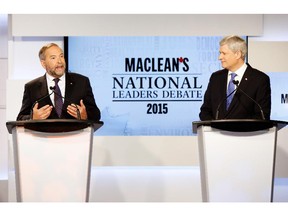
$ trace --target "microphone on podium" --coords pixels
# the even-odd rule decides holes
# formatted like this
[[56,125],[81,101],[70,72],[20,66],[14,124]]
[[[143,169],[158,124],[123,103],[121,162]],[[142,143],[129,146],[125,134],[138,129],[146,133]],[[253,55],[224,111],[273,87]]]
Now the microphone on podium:
[[239,87],[239,81],[237,80],[233,80],[233,84],[237,85],[236,86],[236,89],[238,89],[247,97],[251,100],[258,106],[261,113],[262,120],[265,120],[265,116],[264,115],[263,110],[259,103],[251,97],[240,88]]

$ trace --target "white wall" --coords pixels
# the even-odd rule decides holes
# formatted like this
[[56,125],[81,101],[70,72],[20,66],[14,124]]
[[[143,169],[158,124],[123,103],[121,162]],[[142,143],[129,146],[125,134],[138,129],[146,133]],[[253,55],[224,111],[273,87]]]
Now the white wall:
[[262,26],[263,20],[263,15],[256,14],[234,15],[224,14],[204,15],[200,14],[196,15],[190,14],[111,14],[101,14],[97,15],[93,14],[63,15],[56,14],[52,15],[12,15],[12,36],[65,36],[63,35],[75,36],[79,35],[86,36],[162,36],[183,36],[200,35],[204,36],[209,35],[225,35],[233,34],[258,36],[262,34],[263,30]]
[[7,194],[7,183],[3,180],[7,179],[8,173],[8,168],[7,164],[8,158],[7,133],[5,124],[6,120],[6,80],[8,76],[8,43],[7,45],[8,37],[8,27],[7,23],[8,19],[8,15],[0,14],[0,124],[0,180],[0,202],[6,200]]
[[[137,16],[129,15],[59,15],[55,16],[43,15],[12,15],[11,32],[13,36],[9,41],[9,75],[7,97],[7,120],[14,120],[19,110],[22,98],[23,86],[26,81],[41,75],[44,73],[39,63],[37,52],[44,43],[53,41],[62,44],[62,35],[69,35],[185,35],[223,35],[228,34],[251,35],[256,37],[249,41],[249,45],[255,42],[266,44],[279,39],[286,45],[288,41],[287,25],[288,15],[176,15],[159,15],[155,16],[147,15]],[[104,166],[141,166],[147,176],[151,175],[147,166],[178,166],[179,170],[185,166],[198,166],[198,150],[196,137],[96,137],[94,145],[93,164],[96,168]],[[116,178],[114,182],[109,180],[113,174],[113,170],[109,175],[101,176],[101,184],[105,184],[107,188],[113,188],[117,185],[121,185],[120,196],[112,192],[104,198],[98,197],[94,199],[98,201],[132,201],[138,188],[143,186],[141,181],[135,172],[130,172],[129,176]],[[162,188],[150,186],[156,190],[163,190],[164,197],[154,200],[152,196],[135,198],[138,201],[165,201],[169,200],[184,201],[194,201],[199,199],[186,194],[184,188],[188,188],[187,193],[193,191],[189,182],[184,182],[177,191],[177,184],[184,179]],[[285,142],[287,133],[281,132],[279,136],[281,143],[281,159],[277,164],[277,175],[282,178],[288,178],[288,173],[284,167],[283,162],[287,163],[287,148]],[[248,59],[252,66],[257,65],[261,66],[269,63],[264,63],[259,59]],[[168,177],[162,176],[164,182],[173,176],[181,178],[172,170]],[[288,197],[282,194],[276,199],[288,202]],[[155,176],[159,176],[165,167],[153,171]],[[288,73],[287,63],[279,67]],[[185,20],[184,25],[179,26],[177,21]],[[288,57],[284,50],[279,55]],[[129,183],[132,180],[134,184],[132,190]],[[270,61],[277,62],[276,57]],[[256,51],[249,48],[249,52]],[[278,35],[286,35],[281,37]]]

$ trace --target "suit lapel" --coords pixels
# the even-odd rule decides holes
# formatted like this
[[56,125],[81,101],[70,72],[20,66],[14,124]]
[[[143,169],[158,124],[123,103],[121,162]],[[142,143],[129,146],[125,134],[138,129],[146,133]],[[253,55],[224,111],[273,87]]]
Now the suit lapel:
[[[219,85],[218,83],[220,90],[220,94],[219,99],[220,97],[222,101],[224,99],[226,98],[227,86],[228,85]],[[219,81],[219,83],[227,83],[228,70],[224,69],[224,73],[221,74]],[[225,114],[227,112],[226,109],[226,101],[223,101],[224,103],[223,102],[220,108],[221,112]]]
[[[229,70],[225,70],[225,73],[222,74],[221,79],[219,82],[220,83],[227,83],[228,71]],[[224,97],[222,98],[226,97],[227,87],[227,85],[220,85],[221,90],[220,88],[221,94],[223,94]]]
[[[44,76],[40,78],[38,84],[36,84],[40,87],[39,88],[37,92],[38,96],[38,99],[36,100],[40,100],[39,99],[48,95],[48,90],[46,78],[46,75],[44,75]],[[47,97],[43,99],[43,103],[45,100],[45,104],[47,104],[47,103],[51,105],[52,105],[52,103],[50,97]]]
[[246,70],[243,75],[242,79],[240,83],[239,88],[244,89],[248,88],[249,83],[252,77],[251,78],[252,74],[252,70],[251,66],[247,64],[247,66]]
[[66,73],[65,95],[64,102],[64,107],[66,107],[73,101],[71,97],[73,94],[74,96],[74,81],[72,76],[67,72]]
[[38,98],[40,98],[44,96],[45,94],[46,96],[48,92],[47,88],[46,77],[45,75],[43,76],[39,79],[39,80],[37,84],[38,88],[38,91],[36,93]]

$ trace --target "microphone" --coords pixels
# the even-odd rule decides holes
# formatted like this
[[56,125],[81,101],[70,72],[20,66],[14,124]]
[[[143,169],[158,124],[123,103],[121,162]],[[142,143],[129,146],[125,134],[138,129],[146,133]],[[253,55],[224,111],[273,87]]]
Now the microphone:
[[[238,88],[238,84],[237,86],[234,82],[236,80],[233,80],[233,85],[234,83],[236,86],[236,88],[222,100],[219,104],[216,111],[216,115],[215,119],[218,120],[219,112],[220,107],[223,105],[224,101],[226,101],[228,97],[229,98]],[[238,81],[237,81],[238,83],[240,82]]]
[[[49,86],[50,90],[54,91],[56,88],[56,86],[50,86],[50,88]],[[53,92],[52,91],[52,93],[53,93]]]
[[81,117],[80,112],[77,106],[78,105],[73,105],[71,101],[61,95],[56,92],[55,93],[56,86],[51,86],[49,87],[51,91],[52,89],[52,92],[49,96],[53,93],[57,95],[65,100],[67,100],[70,104],[71,105],[75,107],[76,109],[77,115],[77,119],[80,120],[81,120]]
[[239,87],[239,81],[237,80],[233,80],[233,84],[234,84],[238,87],[235,89],[238,89],[246,96],[251,100],[258,106],[261,113],[262,120],[265,120],[265,116],[264,115],[263,110],[259,103],[251,97],[240,88]]
[[238,88],[239,82],[239,80],[234,80],[232,81],[234,85],[235,84]]
[[[36,103],[37,103],[43,100],[53,94],[53,90],[52,92],[46,95],[35,101],[32,105],[30,112],[30,119],[34,119],[32,118],[33,116],[33,109]],[[55,86],[53,87],[50,86],[50,90],[52,90],[54,88],[55,90]]]

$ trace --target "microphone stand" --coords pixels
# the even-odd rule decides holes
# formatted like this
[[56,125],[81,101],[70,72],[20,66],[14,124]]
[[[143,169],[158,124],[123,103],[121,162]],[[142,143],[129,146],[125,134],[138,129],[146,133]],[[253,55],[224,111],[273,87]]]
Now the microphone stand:
[[233,80],[233,85],[234,83],[237,87],[237,89],[238,89],[246,96],[251,100],[258,106],[261,113],[262,120],[265,120],[265,118],[262,108],[258,102],[256,101],[246,93],[240,88],[239,87],[239,81],[237,80],[238,81]]
[[[30,112],[30,119],[33,119],[33,109],[36,103],[37,103],[48,97],[53,94],[54,91],[50,92],[52,93],[46,95],[35,101],[32,105]],[[50,86],[51,91],[53,87]]]
[[[219,104],[217,108],[216,113],[215,119],[218,120],[219,113],[219,109],[223,103],[223,102],[227,100],[227,98],[231,96],[238,88],[238,85],[236,85],[236,88],[223,99]],[[236,84],[234,82],[233,80],[233,84]]]
[[[50,86],[49,89],[53,91],[51,93],[44,96],[38,100],[36,100],[33,104],[31,108],[30,115],[30,119],[33,119],[33,109],[36,103],[37,103],[48,97],[54,93],[55,94],[59,96],[65,100],[65,97],[62,96],[55,92],[55,86]],[[80,112],[77,106],[78,105],[72,105],[71,101],[68,100],[69,103],[70,101],[70,104],[76,108],[77,115],[77,119],[80,120],[81,120],[81,117]]]

